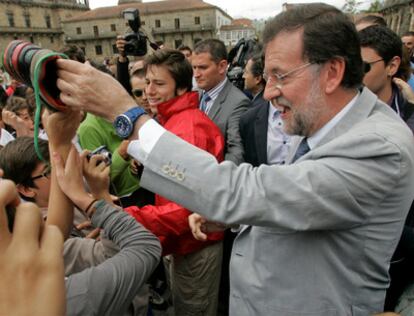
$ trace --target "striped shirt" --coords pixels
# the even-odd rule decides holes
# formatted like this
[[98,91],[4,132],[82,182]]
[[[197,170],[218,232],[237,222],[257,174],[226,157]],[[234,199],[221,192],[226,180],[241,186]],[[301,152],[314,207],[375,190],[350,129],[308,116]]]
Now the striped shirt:
[[206,108],[205,113],[208,114],[211,108],[219,94],[222,90],[227,81],[227,77],[217,85],[211,89],[207,91],[203,90],[201,94],[208,93],[210,99],[207,103],[206,101]]

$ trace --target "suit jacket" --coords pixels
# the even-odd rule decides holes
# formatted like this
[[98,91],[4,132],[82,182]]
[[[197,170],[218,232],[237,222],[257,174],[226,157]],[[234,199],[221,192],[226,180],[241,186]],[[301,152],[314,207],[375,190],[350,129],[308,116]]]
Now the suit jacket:
[[241,117],[239,125],[240,127],[240,134],[242,139],[244,151],[244,161],[256,167],[262,164],[267,164],[267,143],[268,121],[269,110],[268,101],[266,101],[266,104],[262,104],[254,107],[245,112]]
[[227,81],[215,100],[208,113],[208,115],[213,122],[219,127],[225,139],[226,146],[225,149],[225,160],[229,160],[237,164],[243,163],[243,147],[239,131],[239,121],[242,114],[246,111],[250,104],[249,99],[237,88],[228,80]]
[[251,104],[252,107],[261,106],[267,106],[269,101],[268,101],[263,98],[264,90],[264,88],[259,94],[252,99]]
[[[354,105],[316,147],[291,165],[265,165],[255,168],[248,164],[235,165],[225,161],[219,164],[213,156],[190,145],[167,132],[163,133],[150,153],[135,154],[146,165],[141,181],[142,185],[213,220],[230,224],[245,224],[234,242],[230,267],[230,315],[287,315],[291,316],[318,315],[348,315],[365,316],[383,309],[385,291],[389,283],[388,270],[390,259],[400,237],[404,222],[414,194],[414,146],[412,133],[391,108],[378,100],[368,89],[364,89]],[[166,171],[168,166],[175,168],[180,177]]]

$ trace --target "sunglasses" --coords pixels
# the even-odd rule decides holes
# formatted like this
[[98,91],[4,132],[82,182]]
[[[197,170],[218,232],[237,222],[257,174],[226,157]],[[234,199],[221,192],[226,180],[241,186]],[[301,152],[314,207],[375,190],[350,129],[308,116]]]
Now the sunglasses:
[[366,73],[368,73],[371,69],[373,64],[374,64],[378,62],[383,61],[383,59],[379,59],[371,62],[367,62],[363,61],[364,71]]
[[42,173],[42,174],[32,177],[31,178],[32,181],[42,178],[42,177],[50,179],[49,178],[51,173],[51,169],[50,166],[47,166],[43,172]]
[[135,90],[132,90],[133,95],[136,97],[142,97],[143,93],[143,90],[137,89],[133,89]]

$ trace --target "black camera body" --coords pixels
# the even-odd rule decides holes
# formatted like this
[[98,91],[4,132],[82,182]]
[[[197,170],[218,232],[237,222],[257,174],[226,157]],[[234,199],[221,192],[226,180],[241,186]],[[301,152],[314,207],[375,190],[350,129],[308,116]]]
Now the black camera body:
[[140,31],[141,23],[138,9],[128,8],[130,9],[125,9],[122,13],[124,18],[128,21],[129,25],[133,32],[125,34],[124,37],[126,43],[124,47],[125,54],[131,56],[143,56],[147,54],[147,37],[144,33]]
[[244,83],[243,72],[243,68],[239,66],[234,66],[228,71],[227,76],[228,78],[233,84],[235,86],[242,91],[244,90]]

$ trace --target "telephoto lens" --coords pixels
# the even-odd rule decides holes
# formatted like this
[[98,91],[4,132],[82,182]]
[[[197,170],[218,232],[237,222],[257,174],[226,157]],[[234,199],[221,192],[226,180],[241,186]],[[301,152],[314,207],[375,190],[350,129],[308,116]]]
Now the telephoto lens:
[[65,111],[66,107],[59,97],[60,92],[56,85],[57,77],[57,72],[56,59],[61,58],[67,58],[64,55],[47,49],[44,49],[29,42],[20,40],[13,40],[6,48],[2,59],[5,70],[15,79],[29,86],[34,88],[34,90],[39,92],[40,100],[50,109],[54,111]]

